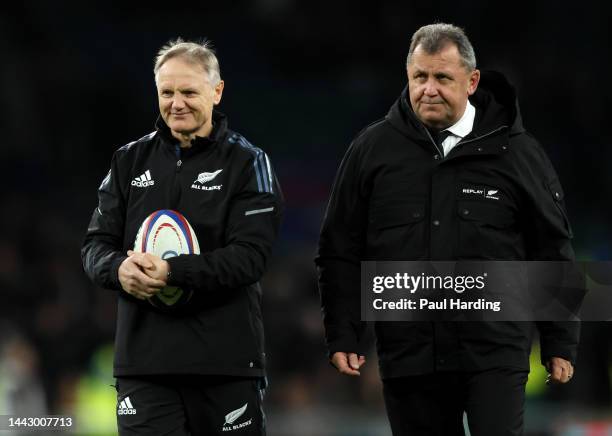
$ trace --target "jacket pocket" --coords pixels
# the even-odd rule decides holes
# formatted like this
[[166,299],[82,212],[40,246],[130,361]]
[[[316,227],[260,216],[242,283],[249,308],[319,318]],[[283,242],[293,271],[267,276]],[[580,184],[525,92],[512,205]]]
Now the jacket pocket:
[[504,229],[514,224],[514,216],[511,210],[503,206],[499,206],[492,203],[488,203],[472,201],[468,201],[464,202],[459,202],[457,211],[463,221],[472,222],[476,223],[477,225],[486,226],[499,229]]
[[376,208],[370,215],[370,222],[372,226],[379,230],[416,223],[423,220],[424,214],[424,204],[407,204],[399,203],[395,205],[387,203],[389,204]]
[[368,235],[367,254],[368,259],[385,260],[412,260],[426,256],[426,234],[424,226],[425,204],[421,202],[388,201],[370,210]]
[[459,258],[502,260],[516,259],[521,257],[522,241],[519,234],[516,230],[516,218],[514,212],[507,206],[487,201],[464,201],[457,204],[457,211],[459,224],[457,254]]

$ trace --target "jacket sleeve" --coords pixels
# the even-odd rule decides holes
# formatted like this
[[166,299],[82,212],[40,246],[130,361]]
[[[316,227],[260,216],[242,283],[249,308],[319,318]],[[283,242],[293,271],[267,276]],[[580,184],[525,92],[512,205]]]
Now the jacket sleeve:
[[119,154],[115,153],[111,165],[111,169],[103,180],[98,190],[98,205],[94,210],[82,245],[81,256],[84,270],[90,279],[100,287],[116,290],[122,290],[118,277],[118,269],[120,265],[127,256],[122,250],[125,216],[125,200],[121,188],[121,184],[117,162]]
[[[528,260],[537,261],[574,261],[575,257],[571,242],[573,236],[565,208],[563,191],[557,175],[551,163],[543,149],[535,140],[531,139],[534,143],[532,149],[535,155],[523,162],[523,170],[524,184],[530,204],[526,209],[530,211],[525,218],[525,238],[528,249]],[[541,358],[543,365],[552,357],[561,357],[575,364],[580,332],[580,323],[572,321],[538,321],[536,324],[540,334]],[[560,285],[563,277],[558,277]]]
[[361,321],[360,300],[360,263],[363,256],[367,226],[367,199],[360,194],[360,181],[362,177],[356,141],[349,148],[338,170],[322,227],[317,255],[315,262],[318,272],[319,287],[327,347],[330,358],[335,352],[347,352],[364,353],[362,341],[366,328],[366,323]]
[[279,230],[284,207],[281,189],[268,158],[262,151],[249,161],[241,171],[244,176],[233,194],[226,223],[225,234],[226,246],[198,255],[182,255],[168,259],[171,273],[169,284],[207,292],[215,292],[242,287],[259,281],[265,270],[266,263]]

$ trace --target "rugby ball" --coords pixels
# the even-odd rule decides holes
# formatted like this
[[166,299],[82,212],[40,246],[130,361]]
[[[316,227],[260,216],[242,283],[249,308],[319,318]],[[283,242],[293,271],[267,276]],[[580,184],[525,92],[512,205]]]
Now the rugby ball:
[[[200,254],[200,249],[195,232],[185,217],[177,211],[169,210],[158,210],[149,215],[143,222],[139,229],[136,237],[133,251],[153,254],[165,260],[183,254]],[[148,300],[153,306],[165,308],[185,303],[192,297],[192,290],[184,290],[178,287],[166,286]]]

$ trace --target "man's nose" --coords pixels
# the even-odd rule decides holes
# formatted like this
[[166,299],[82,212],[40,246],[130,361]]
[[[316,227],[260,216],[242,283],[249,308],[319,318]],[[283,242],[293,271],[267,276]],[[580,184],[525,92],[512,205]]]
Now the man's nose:
[[428,80],[425,84],[424,93],[425,95],[430,96],[436,96],[438,93],[437,87],[434,80]]
[[175,109],[179,109],[179,110],[185,107],[184,101],[182,97],[178,96],[174,96],[174,97],[172,101],[172,108]]

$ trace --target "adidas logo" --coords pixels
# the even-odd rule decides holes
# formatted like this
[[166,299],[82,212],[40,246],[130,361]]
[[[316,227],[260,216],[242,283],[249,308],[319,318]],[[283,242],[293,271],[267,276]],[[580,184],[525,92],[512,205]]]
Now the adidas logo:
[[119,403],[117,413],[119,415],[134,415],[136,414],[136,410],[132,405],[131,400],[130,402],[129,396],[127,396]]
[[144,187],[153,186],[154,184],[154,180],[152,180],[151,175],[149,170],[147,170],[140,176],[135,178],[131,183],[132,186],[140,187]]

